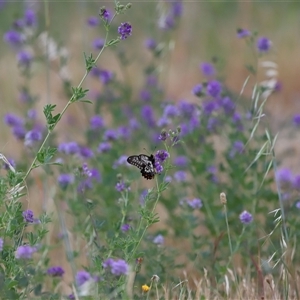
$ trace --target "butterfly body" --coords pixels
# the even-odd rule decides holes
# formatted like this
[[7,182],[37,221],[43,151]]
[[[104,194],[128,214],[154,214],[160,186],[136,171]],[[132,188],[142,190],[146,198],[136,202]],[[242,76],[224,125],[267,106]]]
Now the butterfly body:
[[148,180],[150,180],[154,178],[156,173],[155,166],[155,159],[153,155],[151,154],[150,156],[143,154],[139,154],[141,155],[136,155],[130,156],[127,158],[127,162],[130,164],[135,166],[139,168],[141,171],[142,176]]

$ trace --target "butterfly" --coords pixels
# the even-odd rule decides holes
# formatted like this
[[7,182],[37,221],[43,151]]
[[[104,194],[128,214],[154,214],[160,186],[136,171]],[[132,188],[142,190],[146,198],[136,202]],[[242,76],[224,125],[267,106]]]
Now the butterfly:
[[130,164],[135,166],[139,168],[141,171],[142,176],[148,180],[149,180],[153,179],[156,173],[155,166],[155,159],[153,155],[151,154],[150,156],[143,154],[139,154],[141,155],[136,155],[130,156],[127,158],[127,162]]

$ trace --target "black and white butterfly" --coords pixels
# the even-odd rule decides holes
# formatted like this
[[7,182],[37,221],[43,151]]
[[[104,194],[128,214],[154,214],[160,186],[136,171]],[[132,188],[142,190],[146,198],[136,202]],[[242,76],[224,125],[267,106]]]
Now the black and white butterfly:
[[150,156],[143,154],[139,154],[141,155],[136,155],[130,156],[127,158],[127,162],[130,164],[135,166],[139,168],[141,171],[142,176],[148,180],[149,180],[153,179],[156,173],[155,166],[155,157],[151,154]]

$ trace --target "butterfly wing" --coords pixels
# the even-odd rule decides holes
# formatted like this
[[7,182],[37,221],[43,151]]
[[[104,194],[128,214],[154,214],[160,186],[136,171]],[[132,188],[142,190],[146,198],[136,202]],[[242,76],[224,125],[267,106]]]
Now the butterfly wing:
[[148,180],[149,180],[153,179],[156,173],[155,170],[155,159],[153,155],[149,156],[142,154],[138,155],[129,156],[127,159],[127,162],[139,168],[141,171],[142,176]]

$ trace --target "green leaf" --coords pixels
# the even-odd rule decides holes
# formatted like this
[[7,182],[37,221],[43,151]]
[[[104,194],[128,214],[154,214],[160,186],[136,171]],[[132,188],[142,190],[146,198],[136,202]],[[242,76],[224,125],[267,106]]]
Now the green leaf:
[[50,161],[54,156],[57,150],[57,149],[52,147],[48,147],[40,150],[37,155],[37,159],[40,164],[45,164],[50,162]]
[[85,53],[84,52],[85,64],[87,72],[91,72],[90,71],[95,65],[95,61],[92,56],[92,54],[91,54],[87,57]]
[[79,101],[80,99],[84,98],[89,90],[88,89],[84,90],[80,87],[74,87],[76,88],[72,88],[73,95],[70,100],[70,102],[74,103],[75,102]]

